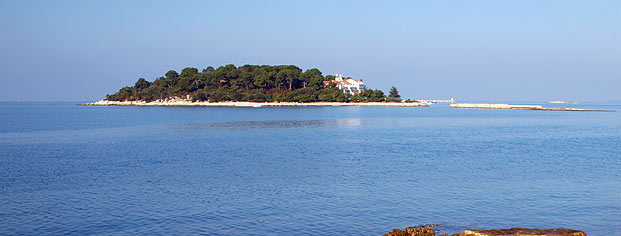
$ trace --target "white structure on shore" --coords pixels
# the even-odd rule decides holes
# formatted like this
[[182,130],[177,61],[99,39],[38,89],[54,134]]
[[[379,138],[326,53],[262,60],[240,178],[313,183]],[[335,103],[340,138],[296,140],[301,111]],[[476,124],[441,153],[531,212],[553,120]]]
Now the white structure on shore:
[[324,85],[327,85],[332,82],[336,84],[337,88],[341,89],[342,91],[346,93],[350,93],[351,95],[358,94],[366,89],[366,85],[365,87],[363,80],[358,80],[351,78],[346,78],[344,79],[342,74],[336,74],[336,76],[334,80],[328,81],[323,81]]

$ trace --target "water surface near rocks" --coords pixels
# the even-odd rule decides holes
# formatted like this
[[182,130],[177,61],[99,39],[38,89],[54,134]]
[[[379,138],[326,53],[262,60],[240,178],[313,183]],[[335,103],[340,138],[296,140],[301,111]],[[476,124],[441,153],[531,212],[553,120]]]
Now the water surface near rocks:
[[[442,104],[426,108],[389,107],[291,107],[269,108],[147,107],[76,107],[76,103],[0,103],[0,234],[196,234],[229,235],[241,232],[252,235],[327,234],[379,235],[396,228],[420,224],[439,223],[443,232],[454,232],[468,228],[500,228],[521,227],[540,228],[563,227],[584,230],[589,235],[614,235],[621,226],[621,113],[451,109]],[[598,108],[621,110],[619,106],[607,105]]]

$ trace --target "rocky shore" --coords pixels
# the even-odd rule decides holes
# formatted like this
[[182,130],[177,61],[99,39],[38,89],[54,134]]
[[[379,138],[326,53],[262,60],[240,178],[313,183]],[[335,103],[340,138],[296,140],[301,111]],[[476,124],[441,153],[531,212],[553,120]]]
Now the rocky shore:
[[[461,233],[452,234],[451,236],[587,236],[587,234],[582,231],[576,230],[559,228],[549,229],[538,229],[516,228],[512,228],[510,229],[502,229],[480,230],[466,230]],[[384,234],[384,236],[426,236],[449,235],[445,233],[441,234],[439,232],[432,229],[438,225],[426,225],[428,226],[407,227],[405,230],[395,229],[388,233]]]
[[428,107],[429,105],[423,103],[387,102],[366,102],[362,103],[350,102],[312,102],[308,103],[286,102],[206,102],[198,101],[192,102],[191,100],[175,99],[169,100],[159,100],[150,102],[140,101],[114,101],[102,100],[91,103],[80,104],[78,105],[93,106],[193,106],[216,107],[273,107],[296,106],[381,106],[404,107]]
[[461,233],[456,236],[508,236],[512,235],[529,236],[588,236],[583,231],[568,229],[557,228],[553,229],[538,229],[516,228],[510,228],[512,229],[489,230],[466,230],[462,233]]

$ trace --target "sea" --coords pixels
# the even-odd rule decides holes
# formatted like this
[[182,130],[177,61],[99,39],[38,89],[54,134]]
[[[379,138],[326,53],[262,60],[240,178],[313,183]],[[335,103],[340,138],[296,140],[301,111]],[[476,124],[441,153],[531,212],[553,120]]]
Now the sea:
[[[398,227],[438,224],[437,230],[451,234],[468,229],[493,229],[517,227],[540,228],[570,228],[584,231],[590,236],[621,235],[621,112],[595,112],[459,109],[436,103],[428,107],[184,107],[78,106],[78,102],[2,102],[0,106],[0,235],[382,235]],[[621,104],[543,104],[547,106],[570,106],[621,111]]]

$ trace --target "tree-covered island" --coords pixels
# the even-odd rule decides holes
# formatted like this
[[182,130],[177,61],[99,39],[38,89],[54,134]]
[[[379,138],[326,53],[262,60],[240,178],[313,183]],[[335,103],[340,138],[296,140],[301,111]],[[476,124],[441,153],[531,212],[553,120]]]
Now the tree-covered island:
[[272,102],[278,101],[283,102],[383,102],[387,101],[396,102],[402,101],[397,90],[394,86],[387,97],[382,90],[360,89],[355,92],[347,91],[338,88],[335,82],[335,76],[330,75],[324,76],[321,71],[315,68],[304,71],[295,65],[246,65],[239,67],[229,64],[216,69],[210,66],[200,71],[196,68],[189,67],[182,69],[181,73],[171,70],[164,75],[150,82],[140,77],[133,87],[122,87],[117,93],[106,95],[106,101],[143,101],[147,102],[177,98],[189,99],[194,101],[222,102],[227,101]]

